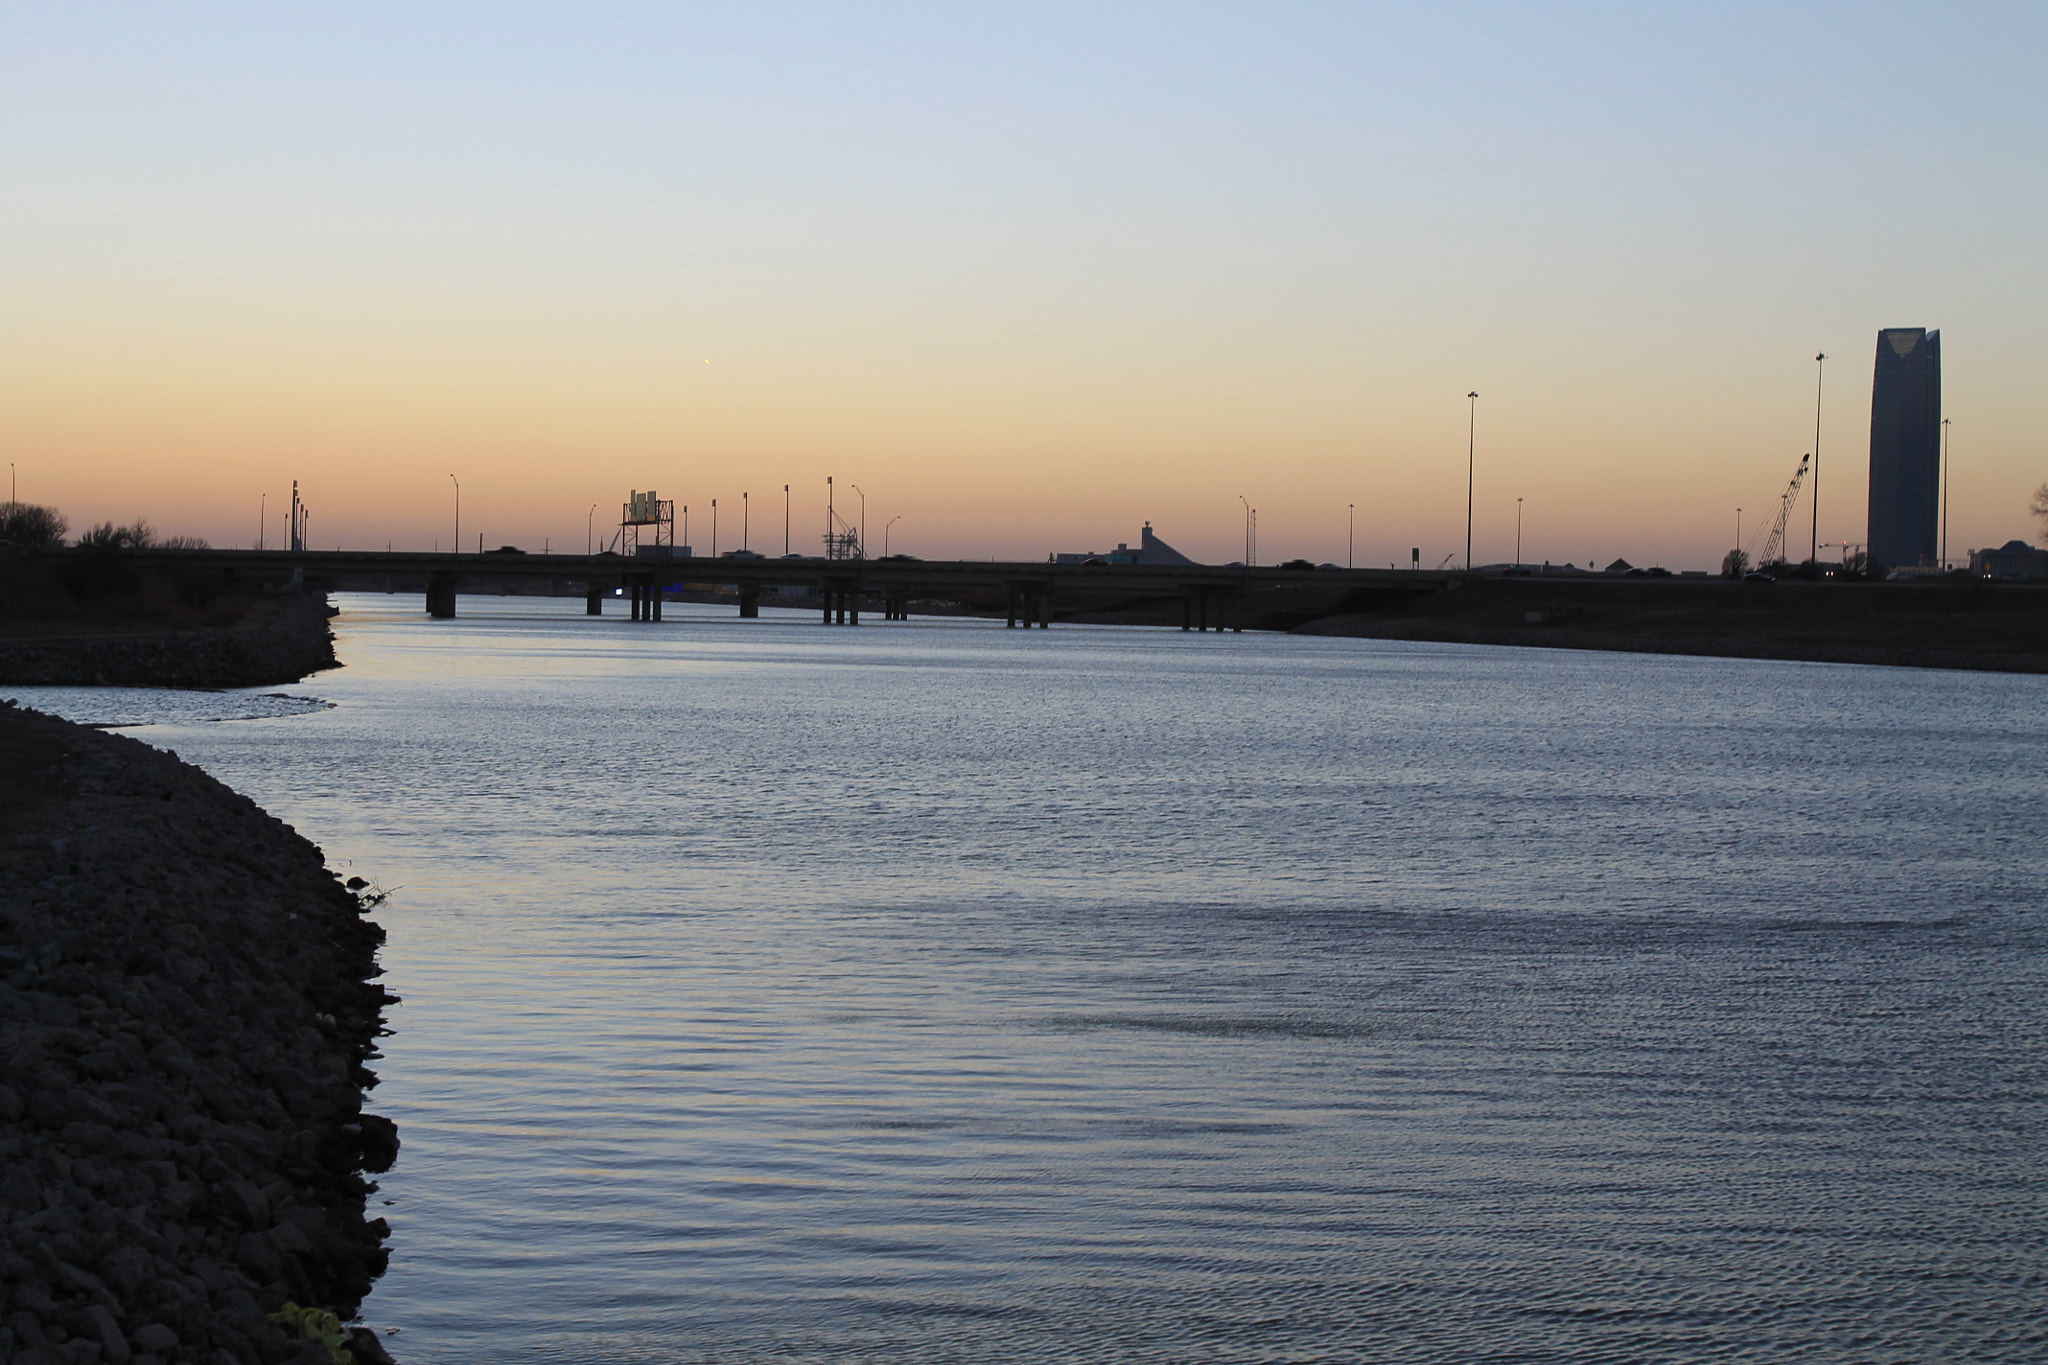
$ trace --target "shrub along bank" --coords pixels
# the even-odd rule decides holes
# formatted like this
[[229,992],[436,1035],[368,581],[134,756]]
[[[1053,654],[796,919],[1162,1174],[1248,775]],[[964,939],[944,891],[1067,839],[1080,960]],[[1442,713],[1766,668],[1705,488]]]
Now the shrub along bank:
[[[386,1262],[384,1222],[365,1218],[369,1173],[387,1168],[398,1146],[393,1125],[361,1110],[387,995],[375,981],[381,929],[363,915],[376,898],[338,882],[318,848],[244,798],[166,752],[8,705],[0,706],[0,1220],[0,1361],[137,1364],[342,1360],[342,1342],[304,1339],[309,1320],[269,1321],[289,1303],[352,1316]],[[346,1345],[357,1362],[387,1359],[365,1330]]]

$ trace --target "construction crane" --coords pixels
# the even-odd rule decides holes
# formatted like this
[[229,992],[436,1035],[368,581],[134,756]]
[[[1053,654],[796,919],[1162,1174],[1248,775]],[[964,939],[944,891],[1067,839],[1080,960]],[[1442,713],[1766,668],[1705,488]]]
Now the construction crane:
[[1785,536],[1789,519],[1810,466],[1812,457],[1810,453],[1804,454],[1781,499],[1760,553],[1750,556],[1751,567],[1761,569],[1781,563],[1784,557]]

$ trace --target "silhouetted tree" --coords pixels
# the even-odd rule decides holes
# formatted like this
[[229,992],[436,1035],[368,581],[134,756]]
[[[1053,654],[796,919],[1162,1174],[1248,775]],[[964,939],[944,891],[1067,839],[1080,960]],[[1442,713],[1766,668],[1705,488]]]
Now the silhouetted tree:
[[1741,579],[1748,570],[1749,559],[1746,551],[1738,548],[1730,551],[1724,558],[1721,568],[1722,576],[1732,580]]
[[210,543],[206,538],[197,536],[171,536],[155,542],[157,548],[170,549],[206,550],[211,548]]
[[66,519],[54,509],[35,505],[10,502],[0,505],[0,538],[20,550],[40,550],[60,547],[68,527]]
[[77,541],[80,548],[104,552],[146,548],[156,543],[155,532],[143,521],[139,519],[129,526],[117,526],[111,522],[104,522],[83,533]]

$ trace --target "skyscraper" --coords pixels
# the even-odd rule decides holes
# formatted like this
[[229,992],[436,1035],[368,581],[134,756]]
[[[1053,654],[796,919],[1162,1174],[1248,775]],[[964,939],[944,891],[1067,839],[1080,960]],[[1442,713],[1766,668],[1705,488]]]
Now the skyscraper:
[[1870,450],[1867,549],[1871,558],[1889,568],[1934,563],[1936,558],[1940,475],[1940,335],[1923,328],[1890,328],[1878,333],[1873,387]]

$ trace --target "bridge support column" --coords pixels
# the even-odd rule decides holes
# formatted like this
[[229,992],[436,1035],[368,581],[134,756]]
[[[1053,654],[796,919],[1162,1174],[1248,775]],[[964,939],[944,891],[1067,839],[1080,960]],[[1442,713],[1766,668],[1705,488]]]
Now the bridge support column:
[[1040,629],[1050,629],[1052,589],[1049,584],[1042,592],[1035,594],[1037,610],[1037,624]]
[[593,586],[588,588],[586,599],[586,614],[592,616],[602,616],[604,596],[602,589]]
[[833,595],[832,586],[828,583],[821,583],[814,589],[822,601],[822,617],[821,624],[828,626],[833,625]]
[[1007,589],[1006,628],[1016,628],[1019,604],[1019,592],[1015,586],[1011,586]]
[[657,577],[650,575],[646,587],[649,604],[651,621],[658,622],[662,620],[662,587]]
[[758,584],[742,583],[739,587],[739,616],[743,619],[755,619],[759,618],[760,588]]
[[431,618],[451,619],[456,616],[456,579],[454,573],[443,571],[430,573],[426,592],[426,609]]

